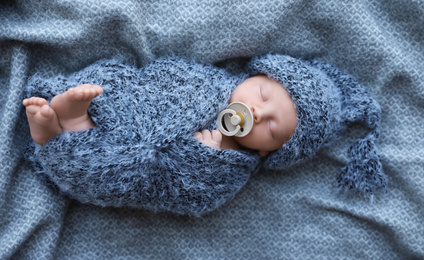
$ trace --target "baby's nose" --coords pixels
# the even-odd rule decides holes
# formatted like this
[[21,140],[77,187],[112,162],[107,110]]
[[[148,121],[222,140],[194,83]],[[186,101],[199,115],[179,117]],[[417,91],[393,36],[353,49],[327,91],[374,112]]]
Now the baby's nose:
[[266,109],[257,107],[258,106],[252,106],[251,109],[253,116],[254,122],[255,124],[259,124],[267,115],[267,113]]

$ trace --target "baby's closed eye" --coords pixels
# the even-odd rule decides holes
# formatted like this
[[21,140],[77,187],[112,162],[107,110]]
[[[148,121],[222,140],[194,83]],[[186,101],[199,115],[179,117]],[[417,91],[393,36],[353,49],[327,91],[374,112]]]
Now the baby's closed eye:
[[269,100],[269,96],[270,94],[268,88],[262,85],[260,85],[260,95],[262,99],[262,101],[267,102]]

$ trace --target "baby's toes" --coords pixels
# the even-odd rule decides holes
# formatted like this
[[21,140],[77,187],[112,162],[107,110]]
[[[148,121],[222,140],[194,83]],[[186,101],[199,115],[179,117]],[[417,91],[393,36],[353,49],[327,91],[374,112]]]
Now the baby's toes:
[[51,107],[47,105],[43,105],[40,110],[40,119],[42,119],[51,120],[54,116],[54,112],[52,108],[51,110]]
[[34,116],[38,111],[39,113],[40,108],[39,106],[33,105],[26,105],[26,114],[29,116]]
[[80,101],[84,101],[88,99],[90,95],[89,93],[90,93],[89,89],[87,88],[83,85],[77,87],[68,89],[67,93],[71,100]]
[[84,92],[85,98],[90,99],[92,99],[103,93],[103,88],[101,86],[97,85],[85,84],[84,87],[85,91]]
[[93,91],[89,88],[83,88],[85,89],[81,89],[79,94],[80,96],[80,100],[85,101],[87,101],[91,99],[93,95],[92,92]]
[[48,107],[48,103],[45,99],[36,97],[33,97],[23,100],[23,104],[26,108],[26,111],[27,115],[33,116],[39,112],[41,108],[41,107],[46,106]]
[[86,84],[80,85],[82,86],[77,87],[77,89],[79,96],[80,100],[89,101],[97,96],[102,93],[103,93],[103,88],[97,85]]
[[48,103],[45,99],[37,97],[30,97],[32,98],[24,99],[23,101],[23,105],[26,106],[38,106],[40,107],[44,105],[48,105]]
[[92,89],[95,91],[96,95],[102,94],[103,92],[103,88],[101,86],[97,85],[92,85]]

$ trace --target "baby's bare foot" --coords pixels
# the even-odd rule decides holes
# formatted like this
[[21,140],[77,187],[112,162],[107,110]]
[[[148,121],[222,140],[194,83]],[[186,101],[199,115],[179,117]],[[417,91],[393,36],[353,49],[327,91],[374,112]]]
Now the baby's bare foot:
[[92,99],[103,93],[103,88],[97,85],[84,84],[73,88],[71,88],[65,92],[61,94],[54,97],[51,102],[51,108],[56,112],[60,125],[64,131],[80,131],[95,127],[94,123],[89,116],[87,111]]
[[23,104],[26,108],[26,113],[30,128],[31,136],[35,142],[42,145],[48,142],[49,140],[62,132],[62,128],[60,127],[56,113],[53,109],[49,107],[48,103],[44,98],[33,97],[28,99],[23,100]]

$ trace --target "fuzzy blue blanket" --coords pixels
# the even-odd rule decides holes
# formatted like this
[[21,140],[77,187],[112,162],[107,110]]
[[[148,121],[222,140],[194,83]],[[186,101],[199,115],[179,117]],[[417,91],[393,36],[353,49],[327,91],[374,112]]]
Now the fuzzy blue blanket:
[[[45,0],[39,1],[3,1],[0,5],[0,138],[0,259],[262,259],[424,259],[424,160],[423,114],[424,92],[424,40],[423,36],[424,4],[420,1],[337,1],[333,0],[301,1],[205,1],[73,1]],[[100,59],[115,57],[128,61],[135,60],[139,67],[163,55],[175,55],[239,71],[247,58],[272,52],[303,58],[319,58],[354,75],[377,99],[382,109],[381,136],[378,146],[389,186],[387,194],[375,198],[373,202],[337,194],[335,180],[340,168],[346,161],[345,152],[355,136],[361,135],[361,127],[352,128],[330,148],[322,149],[317,157],[283,171],[275,172],[262,170],[245,185],[233,200],[199,219],[133,209],[104,208],[79,203],[63,196],[27,163],[23,161],[22,155],[29,133],[23,108],[21,103],[28,78],[35,74],[45,77],[71,74]]]

